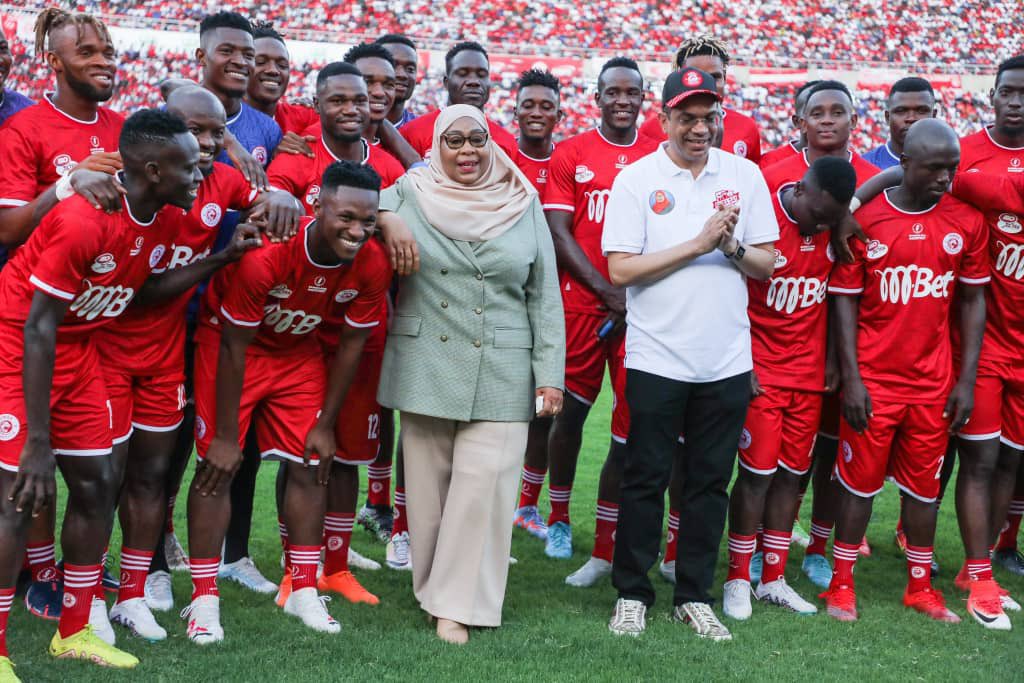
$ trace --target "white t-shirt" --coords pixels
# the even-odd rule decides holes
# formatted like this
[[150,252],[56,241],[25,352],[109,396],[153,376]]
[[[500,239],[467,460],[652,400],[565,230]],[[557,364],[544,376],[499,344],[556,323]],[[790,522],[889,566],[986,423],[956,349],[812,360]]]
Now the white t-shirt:
[[[653,284],[627,287],[626,367],[680,381],[709,383],[752,370],[746,279],[719,249],[698,258]],[[691,172],[678,167],[669,157],[663,144],[658,150],[623,169],[614,182],[606,208],[602,244],[603,253],[618,252],[638,254],[658,252],[694,238],[720,205],[740,204],[740,216],[733,236],[747,245],[775,242],[779,234],[769,191],[757,166],[749,160],[711,148],[708,163],[695,180]]]

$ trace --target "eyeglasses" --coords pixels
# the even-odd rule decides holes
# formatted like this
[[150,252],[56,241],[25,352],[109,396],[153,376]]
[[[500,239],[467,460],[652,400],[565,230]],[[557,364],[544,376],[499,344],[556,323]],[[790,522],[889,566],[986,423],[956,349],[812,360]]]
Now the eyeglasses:
[[461,149],[465,144],[468,141],[471,146],[477,148],[481,148],[485,146],[489,138],[489,134],[482,132],[474,132],[468,136],[458,133],[450,133],[442,134],[441,137],[445,142],[448,148],[454,150]]

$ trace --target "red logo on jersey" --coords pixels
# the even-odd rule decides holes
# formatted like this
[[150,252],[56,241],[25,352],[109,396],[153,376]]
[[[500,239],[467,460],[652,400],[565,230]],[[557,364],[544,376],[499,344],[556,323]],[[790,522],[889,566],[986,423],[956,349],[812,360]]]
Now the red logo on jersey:
[[788,259],[777,249],[773,250],[775,258],[774,263],[774,267],[777,269],[784,267],[788,263]]
[[319,185],[314,184],[310,186],[306,193],[305,200],[306,204],[311,206],[318,197],[321,189]]
[[800,252],[807,252],[814,251],[816,247],[813,236],[808,235],[804,235],[802,238],[802,243],[800,247]]
[[308,291],[316,293],[322,293],[326,292],[326,277],[321,275],[316,277],[313,282],[307,288]]
[[134,256],[138,255],[141,251],[142,247],[144,243],[144,237],[140,235],[141,236],[137,236],[134,242],[134,246],[130,252],[130,256]]
[[716,210],[740,204],[740,196],[739,192],[731,190],[720,190],[715,193],[715,196],[713,202],[713,206]]
[[748,150],[747,145],[745,141],[740,140],[735,142],[733,150],[733,153],[741,157],[746,158]]
[[1010,160],[1011,171],[1018,172],[1021,166],[1021,159],[1015,157]]
[[963,246],[963,240],[962,236],[955,232],[953,233],[948,233],[943,240],[943,247],[946,252],[951,255],[959,254],[962,250]]
[[699,86],[703,82],[701,77],[695,70],[689,70],[683,73],[682,82],[685,87],[692,88]]
[[911,229],[912,234],[908,236],[908,239],[913,240],[921,240],[926,239],[927,236],[924,233],[924,228],[923,224],[919,223],[914,223]]
[[744,428],[741,433],[738,444],[739,448],[745,449],[749,448],[752,442],[752,435],[748,429]]
[[338,303],[344,303],[353,300],[358,294],[358,290],[351,289],[347,289],[338,292],[335,297],[335,301]]
[[91,270],[99,274],[103,274],[111,271],[116,268],[116,261],[111,253],[107,252],[102,254],[97,257],[91,267]]
[[0,415],[0,441],[9,441],[16,437],[20,431],[20,421],[15,415],[9,414]]
[[96,136],[91,136],[90,139],[90,144],[92,148],[97,148],[100,146],[100,142],[98,137]]
[[166,251],[165,245],[159,244],[152,251],[149,258],[149,265],[150,269],[154,269],[163,257]]
[[617,158],[616,168],[624,168],[629,163],[627,155],[623,154],[619,154]]
[[870,259],[878,259],[883,257],[888,251],[888,247],[877,240],[871,240],[868,244],[866,250],[866,256]]
[[212,202],[205,205],[202,209],[200,213],[202,221],[207,227],[213,228],[218,226],[221,220],[222,214],[222,209],[216,202]]
[[261,146],[257,146],[250,152],[255,160],[262,165],[266,165],[268,158],[268,154],[266,148]]
[[649,204],[652,211],[658,215],[664,215],[670,212],[674,209],[675,203],[673,195],[666,190],[656,190],[649,196]]
[[1009,213],[1004,213],[999,216],[997,224],[998,229],[1006,233],[1011,234],[1019,233],[1023,229],[1019,219],[1015,214]]

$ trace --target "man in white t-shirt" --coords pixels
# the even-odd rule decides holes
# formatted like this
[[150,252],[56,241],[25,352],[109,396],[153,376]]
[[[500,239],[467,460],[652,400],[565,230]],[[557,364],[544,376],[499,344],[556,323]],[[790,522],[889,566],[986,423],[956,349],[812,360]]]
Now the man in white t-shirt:
[[645,628],[645,613],[656,597],[647,573],[657,558],[666,490],[680,433],[685,434],[686,447],[679,465],[683,486],[679,509],[681,519],[674,594],[675,618],[691,625],[700,636],[721,641],[732,637],[711,609],[710,590],[728,506],[727,490],[750,395],[752,361],[745,277],[767,280],[774,269],[773,243],[779,232],[767,186],[755,163],[711,147],[721,124],[721,104],[710,74],[688,67],[667,76],[660,119],[669,139],[656,151],[624,169],[614,183],[607,206],[602,244],[613,284],[627,287],[626,396],[631,417],[612,577],[620,595],[609,628],[617,634],[638,635]]

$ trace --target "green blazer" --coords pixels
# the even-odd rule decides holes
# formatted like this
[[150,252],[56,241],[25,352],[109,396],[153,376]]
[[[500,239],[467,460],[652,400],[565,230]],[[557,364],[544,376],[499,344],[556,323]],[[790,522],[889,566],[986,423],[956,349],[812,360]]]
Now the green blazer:
[[446,419],[462,421],[530,421],[535,414],[535,389],[546,386],[562,389],[564,381],[565,338],[564,317],[552,240],[538,199],[514,226],[494,240],[474,243],[450,239],[432,227],[423,214],[405,177],[381,194],[381,209],[398,213],[412,230],[420,251],[420,271],[402,279],[386,345],[377,399],[385,407]]

